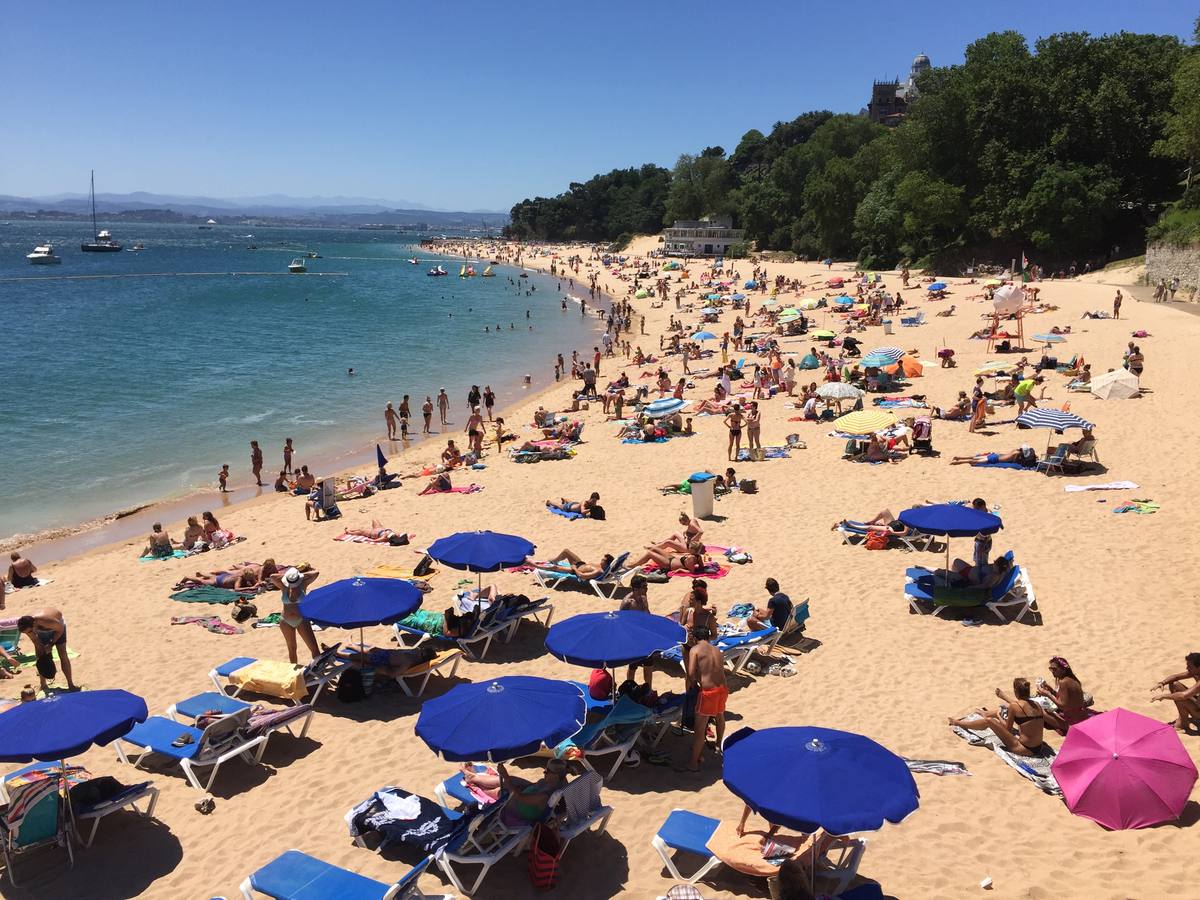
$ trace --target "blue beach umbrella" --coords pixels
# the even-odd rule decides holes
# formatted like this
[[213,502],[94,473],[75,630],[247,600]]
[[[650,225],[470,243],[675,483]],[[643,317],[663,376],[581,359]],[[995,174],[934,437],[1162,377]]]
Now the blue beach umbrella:
[[736,300],[741,300],[746,299],[746,295],[741,293],[733,293],[731,299]]
[[947,289],[947,284],[939,281],[931,284],[927,286],[927,291],[938,291]]
[[[477,573],[498,571],[503,568],[522,564],[534,551],[536,545],[520,536],[484,531],[462,532],[435,541],[427,550],[430,557],[453,568]],[[481,587],[481,574],[478,581]]]
[[587,706],[580,686],[568,682],[527,676],[507,676],[483,682],[457,685],[444,695],[424,702],[415,727],[416,733],[433,751],[446,760],[462,762],[479,761],[503,762],[536,752],[543,745],[553,747],[576,734],[585,723]]
[[378,442],[376,446],[377,458],[377,466],[382,469],[387,465],[388,461],[383,452]]
[[970,506],[954,504],[931,504],[903,510],[897,518],[905,525],[925,533],[946,537],[946,582],[949,583],[949,538],[973,536],[979,534],[993,534],[1004,526],[1000,517],[988,512],[977,510]]
[[715,339],[716,335],[708,331],[701,330],[691,335],[691,339],[702,341]]
[[394,623],[410,614],[421,605],[422,593],[409,582],[401,579],[356,577],[338,581],[311,591],[299,602],[299,611],[308,620],[327,627],[354,628]]
[[95,690],[51,695],[43,699],[18,705],[0,715],[0,762],[58,761],[85,752],[92,744],[105,745],[129,732],[135,724],[145,721],[149,713],[143,698],[122,690]]
[[744,288],[749,289],[753,289],[757,287],[757,282],[753,280],[747,280],[744,284]]
[[571,664],[593,668],[612,668],[638,662],[680,643],[686,638],[683,627],[666,617],[635,610],[623,610],[576,615],[552,626],[548,632],[545,643],[551,654]]
[[757,730],[745,727],[726,739],[723,750],[723,780],[730,790],[771,823],[809,834],[821,829],[836,835],[877,830],[886,822],[899,823],[919,807],[919,790],[904,760],[866,736],[820,727],[782,727]]
[[834,299],[834,303],[840,306],[848,306],[854,304],[854,299],[846,295],[840,295]]

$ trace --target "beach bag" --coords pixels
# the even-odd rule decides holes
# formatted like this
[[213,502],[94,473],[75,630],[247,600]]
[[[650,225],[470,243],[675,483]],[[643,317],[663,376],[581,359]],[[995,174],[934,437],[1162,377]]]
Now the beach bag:
[[416,577],[424,577],[430,574],[434,567],[432,558],[426,553],[413,569],[413,575]]
[[530,845],[528,869],[531,884],[535,890],[543,891],[553,889],[557,883],[559,862],[563,849],[561,838],[556,830],[544,823],[538,823],[534,827]]
[[607,701],[611,699],[613,691],[613,680],[611,675],[606,669],[594,669],[589,679],[589,694],[594,700]]
[[747,494],[753,494],[757,493],[757,483],[755,479],[742,479],[739,483],[739,487],[742,493]]
[[338,700],[344,703],[360,702],[366,698],[366,691],[361,670],[353,668],[347,668],[339,676],[335,692]]
[[873,530],[868,533],[865,543],[868,550],[886,550],[889,538],[886,532]]

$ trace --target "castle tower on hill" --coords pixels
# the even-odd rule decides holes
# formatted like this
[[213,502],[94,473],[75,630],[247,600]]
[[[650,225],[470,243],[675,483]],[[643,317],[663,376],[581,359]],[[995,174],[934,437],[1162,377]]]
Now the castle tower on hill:
[[931,67],[930,59],[923,53],[914,58],[907,81],[902,82],[898,79],[887,81],[877,81],[873,83],[871,99],[867,107],[867,114],[871,121],[891,127],[898,125],[906,114],[908,105],[916,99],[919,93],[916,84],[918,76]]

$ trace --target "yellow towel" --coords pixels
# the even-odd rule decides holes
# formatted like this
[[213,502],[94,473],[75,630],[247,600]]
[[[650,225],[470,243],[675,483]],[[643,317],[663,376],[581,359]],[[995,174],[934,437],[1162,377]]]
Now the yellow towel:
[[300,702],[308,695],[303,676],[303,667],[293,663],[271,660],[258,660],[230,674],[230,683],[240,691],[246,691]]
[[404,673],[405,677],[422,675],[457,656],[462,656],[462,651],[457,648],[449,648],[437,652],[433,659],[411,668]]
[[428,573],[422,576],[417,576],[413,573],[412,568],[389,564],[384,564],[375,567],[366,573],[366,577],[408,579],[418,578],[425,579],[430,578],[437,573],[438,569],[436,568],[431,569]]

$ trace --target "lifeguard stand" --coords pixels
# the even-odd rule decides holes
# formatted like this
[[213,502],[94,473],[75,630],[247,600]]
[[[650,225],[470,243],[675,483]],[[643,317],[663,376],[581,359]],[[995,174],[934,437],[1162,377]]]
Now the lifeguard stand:
[[1027,310],[1025,292],[1018,284],[1006,284],[997,289],[993,295],[994,308],[991,327],[987,340],[987,352],[992,354],[1000,328],[1001,318],[1010,315],[1015,316],[1017,347],[1024,348],[1024,317]]

